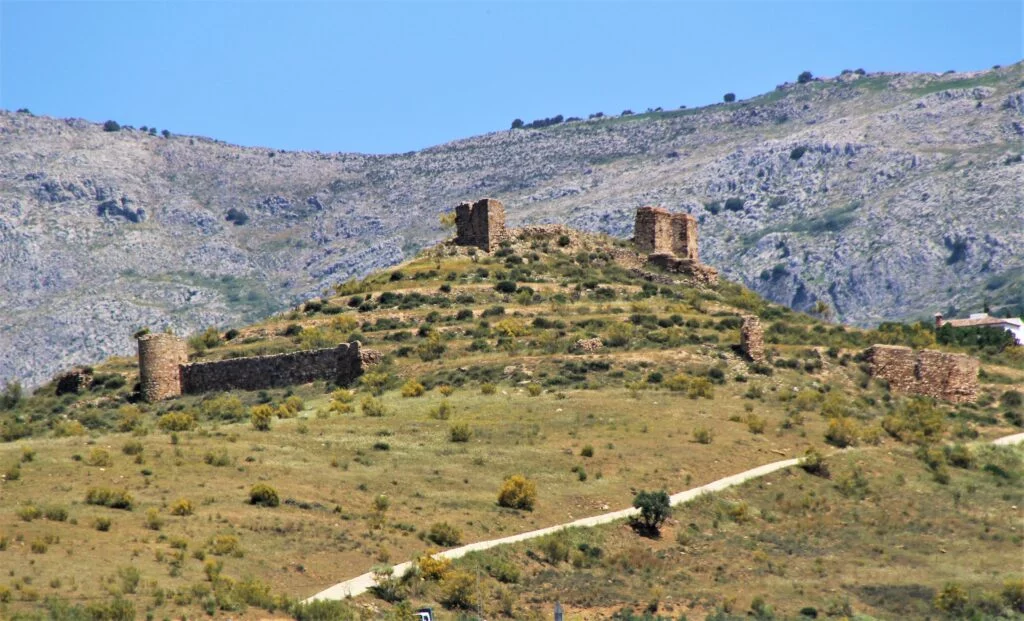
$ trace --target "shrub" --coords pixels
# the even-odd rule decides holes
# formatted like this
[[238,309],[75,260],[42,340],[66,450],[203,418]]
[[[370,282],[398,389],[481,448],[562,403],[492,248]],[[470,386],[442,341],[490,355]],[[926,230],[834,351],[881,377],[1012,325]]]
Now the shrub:
[[190,430],[194,427],[196,422],[194,417],[191,413],[185,412],[170,412],[160,417],[157,424],[160,429],[171,432],[186,431]]
[[491,395],[495,394],[496,390],[495,384],[491,383],[485,383],[481,385],[481,393],[485,395]]
[[425,555],[416,559],[416,565],[422,578],[426,580],[435,581],[443,580],[451,570],[452,560],[444,557],[433,557],[429,555]]
[[557,241],[558,246],[562,247],[566,247],[570,245],[571,241],[570,236],[562,234],[564,235],[560,235]]
[[517,289],[517,285],[516,282],[507,280],[497,282],[494,287],[496,291],[500,293],[509,294],[515,293]]
[[264,404],[255,406],[250,409],[250,421],[254,429],[260,431],[269,431],[270,429],[274,414],[273,408],[268,405]]
[[146,527],[152,530],[157,531],[161,530],[164,523],[163,519],[160,516],[158,511],[154,508],[147,509],[145,523]]
[[593,446],[588,444],[584,446],[581,450],[580,455],[587,458],[593,457],[594,453]]
[[639,509],[640,515],[633,518],[634,526],[640,530],[652,533],[657,533],[664,522],[671,514],[670,498],[665,490],[655,491],[641,491],[634,497],[633,507]]
[[711,430],[702,426],[697,428],[693,432],[693,436],[696,441],[701,444],[710,444],[713,439],[713,434]]
[[1024,405],[1024,393],[1017,390],[1006,390],[1000,397],[1000,402],[1004,407],[1011,408],[1015,408]]
[[440,601],[447,608],[470,610],[478,607],[477,596],[477,577],[465,571],[453,571],[448,574],[441,584],[441,594]]
[[122,451],[124,454],[133,456],[136,455],[140,455],[144,450],[142,443],[138,441],[133,440],[125,443],[122,447]]
[[843,448],[856,445],[858,441],[860,432],[859,426],[853,418],[844,416],[831,419],[825,434],[825,438],[828,443],[838,447]]
[[19,507],[16,511],[16,515],[22,520],[28,522],[38,519],[42,516],[42,510],[33,504],[26,504]]
[[727,93],[723,96],[723,101],[726,103],[730,103],[735,102],[736,98],[735,94],[731,92]]
[[278,494],[275,489],[265,484],[256,484],[251,487],[249,495],[249,503],[257,506],[274,507],[279,506],[280,502]]
[[221,534],[214,537],[208,541],[208,546],[210,553],[219,556],[225,556],[230,555],[238,557],[243,556],[238,537],[228,534]]
[[805,84],[813,80],[813,74],[809,71],[804,71],[798,75],[797,80],[799,84]]
[[710,399],[714,399],[714,387],[710,380],[702,377],[692,379],[689,383],[687,391],[687,396],[692,399],[705,398]]
[[805,153],[807,149],[805,146],[797,146],[791,150],[790,155],[790,159],[796,161],[800,160]]
[[534,397],[538,396],[542,393],[543,389],[540,383],[532,382],[526,386],[527,392],[529,396]]
[[117,121],[111,120],[107,120],[103,125],[103,130],[107,132],[115,132],[120,131],[121,127]]
[[446,522],[439,522],[432,525],[427,535],[428,539],[439,546],[448,547],[460,545],[461,539],[461,532],[455,527]]
[[171,506],[170,513],[176,516],[191,516],[194,512],[194,505],[190,500],[182,498],[178,500]]
[[67,509],[61,506],[50,506],[44,509],[43,515],[47,520],[63,522],[68,519],[68,513]]
[[724,208],[730,211],[737,212],[742,211],[745,203],[744,199],[736,198],[730,198],[725,201]]
[[472,432],[468,424],[464,423],[458,423],[450,426],[450,439],[452,442],[461,443],[468,442],[472,434]]
[[371,396],[366,396],[360,401],[360,406],[364,416],[373,417],[383,417],[387,412],[383,402]]
[[99,467],[108,467],[112,465],[112,460],[109,452],[104,449],[96,447],[90,450],[89,456],[84,460],[87,465]]
[[936,608],[950,615],[958,617],[963,615],[966,611],[968,604],[968,593],[961,585],[954,583],[947,583],[940,592],[936,595],[935,602]]
[[498,505],[505,507],[523,510],[532,510],[535,505],[537,495],[536,484],[521,474],[516,474],[507,478],[504,482],[498,496]]
[[824,478],[829,478],[830,474],[828,467],[824,460],[824,456],[816,449],[812,447],[805,452],[798,465],[802,469],[810,474]]
[[438,405],[431,409],[428,414],[431,418],[439,420],[448,420],[453,412],[454,408],[449,401],[446,399],[441,401]]
[[763,434],[766,426],[766,419],[751,413],[746,417],[746,423],[749,431],[753,434]]
[[106,532],[110,530],[112,522],[109,518],[103,517],[99,517],[94,520],[93,525],[95,529],[102,532]]
[[410,379],[402,386],[401,391],[402,397],[409,398],[422,396],[425,391],[424,385],[415,379]]
[[130,493],[123,489],[114,489],[94,487],[87,490],[85,501],[87,504],[103,506],[116,509],[131,510],[133,503],[133,499]]

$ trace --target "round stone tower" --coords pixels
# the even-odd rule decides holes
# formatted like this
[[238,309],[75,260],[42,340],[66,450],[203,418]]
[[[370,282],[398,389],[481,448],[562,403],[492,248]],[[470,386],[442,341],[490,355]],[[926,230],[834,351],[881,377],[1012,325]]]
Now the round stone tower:
[[159,334],[153,333],[139,337],[138,342],[139,376],[141,394],[144,400],[152,402],[181,395],[180,365],[187,363],[187,347],[183,340],[171,334]]

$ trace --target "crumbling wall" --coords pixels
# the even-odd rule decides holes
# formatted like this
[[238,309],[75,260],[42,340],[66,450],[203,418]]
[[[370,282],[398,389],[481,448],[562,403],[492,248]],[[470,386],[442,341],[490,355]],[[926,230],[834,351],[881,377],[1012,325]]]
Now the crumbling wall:
[[718,272],[713,268],[689,259],[681,259],[670,254],[653,254],[648,256],[648,263],[655,265],[667,271],[681,274],[693,282],[702,285],[715,285],[718,281]]
[[635,216],[634,243],[639,252],[645,254],[673,254],[673,226],[671,214],[666,210],[662,208],[646,206],[638,209]]
[[743,322],[740,329],[740,342],[741,350],[745,356],[753,362],[758,363],[763,363],[766,359],[764,351],[764,333],[759,318],[755,316],[749,315],[743,317]]
[[671,241],[673,254],[681,258],[699,262],[697,236],[697,219],[689,214],[680,213],[671,215]]
[[978,373],[980,365],[979,359],[963,354],[948,353],[932,350],[924,350],[915,353],[910,347],[875,344],[866,352],[871,376],[886,380],[893,391],[924,395],[956,403],[975,401],[978,391]]
[[82,368],[78,368],[68,372],[58,377],[55,392],[58,397],[64,394],[76,394],[89,389],[93,382],[93,377],[92,373]]
[[501,242],[506,240],[508,236],[505,225],[505,215],[503,203],[495,199],[485,198],[479,200],[474,203],[464,202],[456,206],[456,227],[457,231],[456,244],[462,246],[475,246],[489,252],[497,247]]
[[333,348],[297,352],[275,355],[241,358],[190,364],[181,366],[181,391],[189,394],[237,389],[242,390],[254,390],[308,383],[319,380],[333,381],[340,385],[347,385],[361,375],[363,366],[360,354],[360,343],[354,342],[342,344]]
[[145,334],[137,340],[138,351],[140,391],[143,399],[151,402],[181,395],[181,383],[179,367],[187,362],[187,346],[183,340],[172,334]]

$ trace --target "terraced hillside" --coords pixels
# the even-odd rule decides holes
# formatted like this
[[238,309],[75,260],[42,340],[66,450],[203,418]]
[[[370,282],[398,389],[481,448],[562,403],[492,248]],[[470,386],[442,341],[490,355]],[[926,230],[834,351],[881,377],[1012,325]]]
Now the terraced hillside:
[[127,128],[106,132],[101,124],[0,112],[0,308],[6,319],[0,329],[0,376],[35,386],[62,368],[132,351],[130,332],[141,326],[187,331],[259,319],[346,280],[406,260],[444,236],[436,216],[460,201],[490,195],[506,202],[511,224],[561,223],[628,239],[635,207],[652,203],[692,213],[701,220],[702,256],[729,277],[776,302],[804,311],[824,303],[835,319],[858,325],[980,310],[986,299],[995,312],[1022,312],[1024,209],[1021,192],[1021,140],[1024,133],[1024,64],[985,71],[939,75],[848,72],[834,78],[781,86],[771,93],[729,104],[596,117],[538,129],[501,131],[419,151],[385,156],[293,152],[232,146],[215,140]]
[[[738,285],[651,284],[630,270],[633,249],[625,241],[558,228],[530,229],[490,255],[440,245],[391,270],[339,285],[332,294],[254,324],[192,334],[191,359],[208,360],[317,348],[357,340],[384,356],[351,387],[315,383],[284,389],[192,395],[153,404],[137,401],[135,360],[117,357],[88,370],[88,384],[58,396],[55,382],[21,396],[11,387],[0,396],[0,563],[0,616],[7,618],[261,618],[291,615],[298,619],[404,618],[410,607],[435,602],[440,618],[454,618],[480,606],[489,618],[546,616],[554,596],[591,619],[636,604],[673,615],[747,611],[756,595],[788,617],[809,606],[890,616],[894,610],[930,611],[948,581],[971,593],[993,593],[988,610],[1009,611],[1003,592],[1022,577],[1008,570],[1019,546],[1021,451],[965,445],[1019,430],[1024,369],[1020,348],[985,350],[980,401],[955,407],[895,394],[866,375],[856,356],[871,342],[935,345],[929,327],[898,325],[870,332],[826,323],[768,302]],[[829,456],[843,446],[857,447],[854,454],[825,458],[831,481],[795,470],[680,511],[659,539],[648,539],[622,525],[466,559],[457,569],[420,563],[422,580],[383,582],[379,593],[348,602],[302,605],[295,602],[345,578],[445,547],[525,531],[629,506],[638,490],[683,490],[751,467],[815,450]],[[739,316],[757,313],[765,326],[769,362],[753,365],[737,354]],[[532,511],[498,505],[498,494],[514,474],[537,486]],[[898,579],[868,570],[881,559],[916,568]],[[582,352],[576,342],[600,338],[600,348]],[[936,559],[935,545],[953,554]]]

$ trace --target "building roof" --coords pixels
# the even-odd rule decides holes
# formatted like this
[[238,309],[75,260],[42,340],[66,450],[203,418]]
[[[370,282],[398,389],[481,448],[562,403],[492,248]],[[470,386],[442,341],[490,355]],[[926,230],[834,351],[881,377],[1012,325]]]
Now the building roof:
[[943,326],[947,324],[956,327],[989,326],[994,326],[1009,325],[1017,327],[1024,327],[1024,321],[1018,318],[999,318],[997,317],[972,315],[970,318],[962,319],[953,319],[943,321]]

